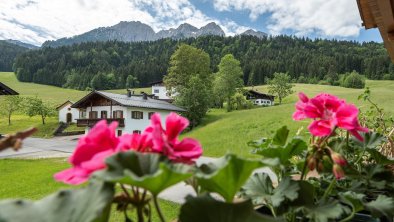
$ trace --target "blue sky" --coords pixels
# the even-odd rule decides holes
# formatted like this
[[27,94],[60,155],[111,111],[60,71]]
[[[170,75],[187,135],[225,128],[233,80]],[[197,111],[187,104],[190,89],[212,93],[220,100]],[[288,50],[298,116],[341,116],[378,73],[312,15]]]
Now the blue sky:
[[195,26],[200,27],[210,22],[215,22],[220,25],[227,35],[233,35],[238,34],[248,29],[253,29],[273,35],[282,34],[333,39],[364,41],[382,41],[377,29],[365,30],[361,25],[361,21],[357,7],[356,0],[165,0],[66,0],[0,0],[0,39],[14,39],[33,44],[39,45],[48,40],[77,35],[98,27],[112,26],[121,21],[140,21],[149,25],[157,32],[162,29],[175,28],[181,24],[186,22]]

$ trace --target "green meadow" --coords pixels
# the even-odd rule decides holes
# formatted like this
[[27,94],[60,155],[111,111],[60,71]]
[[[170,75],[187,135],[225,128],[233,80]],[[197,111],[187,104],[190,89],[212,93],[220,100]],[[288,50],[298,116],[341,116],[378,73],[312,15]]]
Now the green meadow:
[[[58,182],[53,179],[53,174],[69,167],[70,165],[62,158],[53,158],[51,159],[40,159],[36,160],[18,159],[4,159],[0,160],[0,199],[15,198],[21,198],[33,200],[40,199],[51,193],[55,192],[60,189],[74,189],[79,187],[71,186]],[[176,218],[179,210],[179,205],[168,201],[160,200],[160,205],[165,216],[170,221]],[[123,213],[115,210],[115,204],[112,210],[111,221],[124,221]],[[152,217],[153,221],[158,221],[158,217],[155,210]]]
[[[282,104],[270,107],[257,107],[253,109],[240,111],[227,112],[223,110],[211,109],[201,125],[189,132],[184,134],[183,137],[190,137],[198,139],[202,143],[204,150],[204,155],[217,157],[229,152],[239,154],[243,156],[250,156],[250,149],[246,145],[248,141],[268,136],[279,127],[287,125],[294,135],[298,129],[303,128],[303,134],[306,134],[308,121],[294,122],[291,117],[294,110],[294,104],[298,100],[297,93],[302,91],[311,97],[319,93],[324,92],[330,93],[335,95],[357,105],[362,110],[369,108],[369,104],[356,98],[365,90],[361,89],[351,89],[334,86],[303,84],[295,84],[294,89],[295,93],[284,99]],[[72,100],[76,100],[87,94],[87,92],[50,86],[28,83],[18,82],[13,73],[3,73],[0,73],[0,82],[2,82],[19,92],[23,96],[32,96],[36,95],[58,104],[60,104],[68,99]],[[44,127],[37,116],[30,118],[23,115],[15,115],[11,126],[7,126],[5,117],[0,117],[0,132],[5,133],[14,132],[32,126],[39,127],[39,132],[34,136],[43,137],[50,137],[52,131],[57,127],[57,117],[48,118],[48,122]],[[390,114],[394,114],[394,81],[373,81],[367,80],[367,86],[372,90],[372,99],[375,101]],[[253,89],[263,92],[267,92],[267,86],[258,86]],[[136,93],[143,91],[150,92],[150,88],[143,88],[139,89],[135,89]],[[119,90],[110,90],[111,92],[120,93],[125,92],[124,88]]]

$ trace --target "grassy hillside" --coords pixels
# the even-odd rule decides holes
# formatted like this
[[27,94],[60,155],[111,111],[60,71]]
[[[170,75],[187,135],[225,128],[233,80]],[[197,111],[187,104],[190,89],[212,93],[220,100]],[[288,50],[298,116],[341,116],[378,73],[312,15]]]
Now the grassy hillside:
[[[202,143],[204,150],[204,155],[209,156],[219,156],[229,152],[236,153],[245,156],[250,156],[250,148],[245,145],[248,141],[268,136],[275,130],[284,125],[288,125],[293,135],[300,127],[304,127],[304,133],[306,133],[306,128],[310,121],[294,122],[291,117],[294,110],[294,104],[298,99],[295,93],[283,100],[283,104],[271,107],[264,107],[241,111],[236,111],[228,113],[222,110],[211,110],[202,126],[198,127],[192,131],[184,135],[186,137],[192,137],[197,139]],[[368,108],[368,104],[357,100],[358,95],[362,93],[363,90],[321,85],[296,84],[295,91],[298,92],[302,91],[309,96],[313,96],[320,92],[327,92],[346,99],[347,101],[355,104],[362,109]],[[372,89],[372,98],[382,107],[391,114],[394,114],[394,81],[367,81],[367,85]],[[265,86],[254,87],[261,91],[266,92],[267,90]]]
[[[301,84],[296,84],[294,89],[296,93],[284,99],[283,104],[271,107],[264,107],[241,111],[236,111],[228,113],[222,110],[211,110],[204,120],[203,124],[192,131],[183,136],[192,137],[200,140],[204,148],[204,155],[209,156],[220,156],[227,152],[237,153],[245,156],[249,156],[250,149],[245,145],[248,141],[267,136],[272,132],[283,125],[288,125],[293,134],[301,127],[305,129],[309,122],[308,121],[296,122],[292,120],[291,116],[294,111],[294,104],[297,100],[296,94],[301,91],[305,92],[309,96],[313,96],[320,92],[327,92],[346,99],[347,101],[355,104],[362,109],[368,108],[368,104],[357,100],[358,95],[362,93],[363,89],[350,89],[339,87],[319,85]],[[53,102],[59,104],[68,99],[76,100],[85,95],[87,92],[30,83],[22,83],[17,81],[13,73],[0,73],[0,82],[3,82],[23,95],[36,95]],[[14,119],[13,125],[8,128],[5,117],[0,117],[0,132],[4,133],[13,132],[27,127],[33,125],[39,127],[40,131],[36,136],[43,137],[48,137],[57,124],[57,118],[52,118],[48,119],[48,124],[41,126],[39,118],[35,117],[31,118],[20,115],[16,115]],[[394,115],[394,81],[367,81],[367,86],[371,87],[373,100],[375,101],[388,112]],[[258,86],[254,88],[264,92],[268,91],[266,86]],[[141,89],[136,89],[136,94],[141,91],[150,92],[150,88],[145,88]],[[119,90],[111,90],[112,92],[121,93],[125,92],[124,88]]]
[[[19,82],[13,72],[0,72],[0,81],[18,92],[22,96],[37,96],[51,103],[55,106],[62,104],[67,100],[76,101],[86,95],[89,91],[81,91],[70,89],[66,89],[53,86],[31,83]],[[11,133],[34,126],[40,130],[33,136],[40,137],[51,137],[58,124],[58,117],[52,117],[47,119],[47,124],[43,125],[41,124],[41,120],[38,116],[30,118],[22,114],[12,115],[12,125],[8,126],[8,121],[5,116],[0,116],[0,133],[6,134],[7,133]],[[142,91],[150,93],[150,88],[142,88],[140,89],[135,89],[135,93],[139,93]],[[111,92],[120,93],[125,93],[126,89],[119,89],[115,90],[110,90]]]
[[[2,82],[8,86],[15,90],[23,96],[37,96],[51,102],[55,104],[61,104],[67,100],[76,101],[84,96],[90,92],[88,91],[81,91],[72,89],[68,89],[47,85],[23,82],[19,82],[15,77],[14,73],[10,72],[0,72],[0,82]],[[143,91],[149,93],[151,92],[150,88],[140,88],[138,89],[134,89],[137,94]],[[114,90],[108,90],[109,92],[120,93],[126,93],[126,89],[118,89]]]

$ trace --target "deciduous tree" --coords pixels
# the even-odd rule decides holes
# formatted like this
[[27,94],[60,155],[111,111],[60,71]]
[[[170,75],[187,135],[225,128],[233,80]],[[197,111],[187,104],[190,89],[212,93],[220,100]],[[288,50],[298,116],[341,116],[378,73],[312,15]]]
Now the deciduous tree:
[[277,96],[279,100],[280,105],[281,103],[283,98],[287,97],[289,95],[294,92],[293,91],[292,89],[293,85],[291,83],[291,77],[286,73],[274,73],[274,78],[270,80],[269,81],[269,87],[268,85],[269,92]]
[[41,98],[35,97],[28,97],[30,98],[26,98],[26,114],[31,117],[34,116],[38,115],[41,116],[42,122],[42,124],[45,124],[46,117],[53,116],[57,113],[56,112],[52,105],[47,102],[43,101]]
[[172,91],[176,90],[175,103],[186,109],[185,115],[191,122],[190,126],[192,128],[198,124],[205,115],[211,105],[212,97],[212,82],[213,76],[210,67],[210,60],[209,55],[202,50],[183,44],[177,49],[171,57],[170,66],[167,75],[164,80],[167,88]]
[[1,98],[0,101],[0,113],[1,113],[7,116],[8,120],[8,125],[11,125],[11,117],[14,112],[20,110],[21,108],[22,103],[23,99],[22,97],[15,95],[16,96],[12,96],[8,95],[10,96],[4,96],[4,98]]
[[243,72],[240,63],[232,54],[228,54],[221,58],[221,62],[219,64],[219,70],[215,77],[214,86],[214,91],[218,98],[225,98],[227,102],[227,111],[231,111],[233,109],[230,101],[232,96],[236,93],[236,89],[243,86],[243,78],[242,80]]

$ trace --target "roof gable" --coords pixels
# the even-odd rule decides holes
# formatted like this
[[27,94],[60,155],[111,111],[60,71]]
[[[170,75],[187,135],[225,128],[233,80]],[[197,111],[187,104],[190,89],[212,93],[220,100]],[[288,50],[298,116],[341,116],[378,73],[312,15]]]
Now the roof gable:
[[[75,103],[72,107],[75,108],[85,108],[90,106],[90,104],[94,106],[92,99],[97,99],[98,97],[105,98],[113,104],[111,105],[117,105],[129,107],[135,107],[152,109],[165,110],[182,112],[186,110],[169,103],[165,101],[153,99],[148,97],[145,98],[141,95],[136,95],[128,96],[124,94],[118,94],[100,91],[93,91],[83,98]],[[111,104],[106,104],[109,105]]]
[[0,83],[0,95],[19,95],[19,93],[10,88],[1,82]]
[[68,104],[72,105],[75,103],[69,100],[67,100],[67,101],[60,105],[56,107],[56,110],[58,110],[62,108]]

